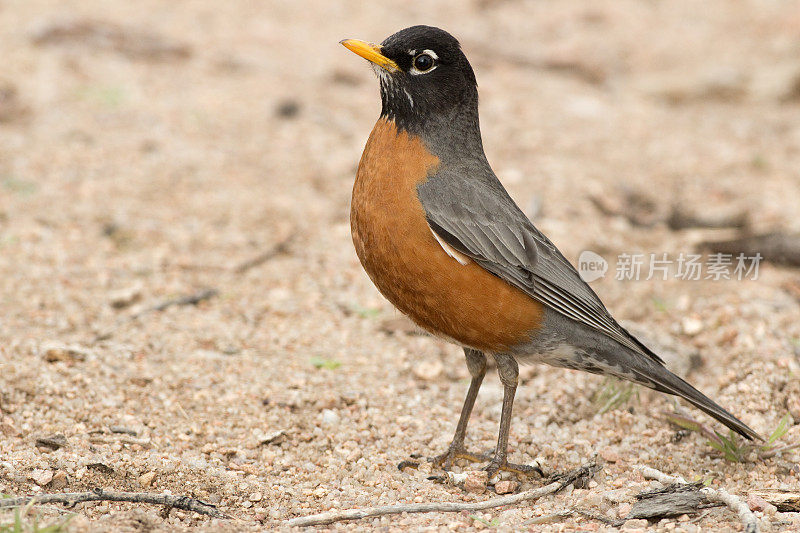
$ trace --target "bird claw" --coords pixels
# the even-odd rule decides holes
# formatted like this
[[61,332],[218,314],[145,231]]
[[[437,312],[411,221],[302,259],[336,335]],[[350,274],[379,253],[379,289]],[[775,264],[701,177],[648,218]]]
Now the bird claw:
[[455,459],[464,459],[471,462],[484,462],[492,460],[491,456],[484,454],[477,454],[469,452],[462,446],[450,446],[445,453],[432,457],[427,458],[428,462],[440,467],[444,470],[447,471],[451,469]]
[[451,469],[455,459],[464,459],[474,463],[490,463],[483,469],[489,473],[489,478],[491,478],[500,470],[523,476],[529,476],[536,474],[540,477],[545,477],[544,471],[537,465],[523,465],[511,463],[504,459],[501,462],[497,457],[490,454],[478,454],[469,452],[462,446],[451,446],[445,453],[432,457],[428,457],[428,462],[440,467],[447,472]]
[[522,476],[531,476],[535,474],[541,478],[545,477],[544,473],[539,466],[526,465],[511,463],[506,460],[500,461],[493,458],[489,464],[484,469],[489,475],[490,480],[500,470],[516,474]]

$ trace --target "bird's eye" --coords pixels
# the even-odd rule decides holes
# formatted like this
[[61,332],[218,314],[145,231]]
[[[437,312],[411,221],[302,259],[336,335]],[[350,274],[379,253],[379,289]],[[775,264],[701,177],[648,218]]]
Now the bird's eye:
[[420,72],[425,72],[431,69],[434,65],[434,58],[430,55],[426,53],[423,53],[416,56],[413,61],[413,65],[416,70]]

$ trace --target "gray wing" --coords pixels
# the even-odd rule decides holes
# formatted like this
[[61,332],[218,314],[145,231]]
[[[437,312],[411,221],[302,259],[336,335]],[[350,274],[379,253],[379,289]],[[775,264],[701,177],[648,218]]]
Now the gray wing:
[[541,303],[565,316],[597,330],[620,343],[661,363],[661,359],[628,332],[614,320],[593,290],[582,280],[576,270],[557,249],[530,221],[514,202],[494,174],[473,180],[457,179],[440,172],[418,186],[417,191],[431,229],[440,239],[490,272],[522,290]]

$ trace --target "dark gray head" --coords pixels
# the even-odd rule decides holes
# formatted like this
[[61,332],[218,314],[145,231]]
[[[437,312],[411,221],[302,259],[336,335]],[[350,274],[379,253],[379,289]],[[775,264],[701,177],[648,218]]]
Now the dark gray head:
[[374,70],[379,77],[382,102],[382,115],[395,121],[401,127],[408,129],[424,129],[430,121],[452,120],[457,115],[473,115],[477,121],[477,85],[475,75],[457,40],[447,32],[438,28],[420,25],[404,29],[386,38],[380,46],[356,40],[345,40],[341,43],[352,51],[372,62]]

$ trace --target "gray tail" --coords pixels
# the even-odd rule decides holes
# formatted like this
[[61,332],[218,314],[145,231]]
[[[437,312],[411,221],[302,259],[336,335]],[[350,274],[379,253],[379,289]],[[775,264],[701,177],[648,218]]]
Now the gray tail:
[[652,384],[652,388],[658,391],[682,397],[696,407],[747,439],[765,440],[760,435],[726,410],[707,397],[691,385],[664,367],[658,367],[647,365],[647,370],[643,372],[638,369],[631,369],[645,383]]

